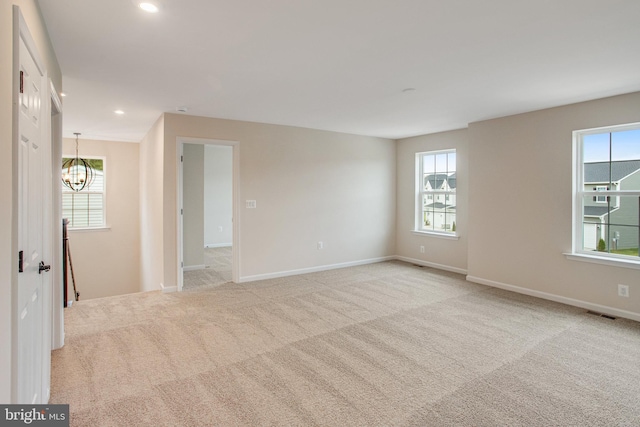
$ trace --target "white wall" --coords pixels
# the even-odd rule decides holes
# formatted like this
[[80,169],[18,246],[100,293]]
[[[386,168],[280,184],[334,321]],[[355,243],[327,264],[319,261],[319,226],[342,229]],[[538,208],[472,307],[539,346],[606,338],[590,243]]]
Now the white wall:
[[[520,287],[528,291],[542,292],[626,311],[640,315],[640,270],[600,265],[568,260],[563,254],[572,250],[572,131],[582,129],[636,122],[640,122],[640,92],[626,95],[474,123],[469,126],[469,209],[468,232],[468,273],[472,278]],[[630,298],[617,297],[618,283],[630,285]]]
[[[69,231],[69,242],[71,249],[76,283],[81,300],[138,292],[140,288],[140,229],[139,198],[140,194],[139,175],[139,144],[123,142],[90,140],[79,138],[80,157],[103,157],[105,161],[106,215],[107,229],[92,231]],[[65,139],[63,141],[63,157],[71,157],[75,155],[75,139]],[[68,290],[68,298],[73,299],[72,282],[69,275]]]
[[[396,232],[397,236],[396,253],[399,256],[459,272],[467,272],[468,204],[468,167],[469,163],[468,146],[468,133],[466,129],[452,131],[397,140],[397,217]],[[417,234],[410,231],[414,229],[416,196],[415,183],[415,153],[439,150],[456,149],[457,168],[456,209],[456,230],[459,236],[457,240],[446,239],[431,235]],[[425,253],[420,253],[420,246],[425,246]]]
[[13,75],[13,13],[12,8],[14,4],[19,6],[35,42],[47,70],[49,77],[58,91],[62,90],[61,72],[45,26],[37,6],[37,2],[33,0],[11,0],[0,2],[0,76],[0,148],[4,155],[0,157],[0,179],[3,184],[0,188],[0,242],[0,343],[0,367],[0,402],[8,403],[12,402],[12,374],[15,370],[14,347],[14,320],[13,306],[16,296],[14,292],[17,281],[17,170],[16,151],[13,146],[13,115],[12,111],[14,82]]
[[193,267],[200,268],[204,268],[204,198],[205,188],[204,177],[205,153],[204,146],[199,144],[184,144],[183,153],[184,157],[183,170],[183,259],[185,268]]
[[[163,255],[165,286],[177,286],[176,252],[176,141],[178,136],[236,141],[240,141],[240,210],[238,219],[241,232],[240,243],[240,278],[391,256],[395,254],[395,142],[391,140],[290,127],[172,114],[165,114],[164,185],[163,199],[164,213]],[[246,209],[243,202],[248,199],[257,200],[257,209]],[[317,241],[325,242],[325,249],[317,250]]]
[[204,145],[205,154],[204,183],[204,245],[209,247],[232,246],[232,147],[226,146]]
[[[141,252],[140,275],[140,291],[158,290],[162,288],[165,265],[163,254],[163,236],[164,206],[163,202],[164,138],[164,114],[156,122],[140,143],[140,238]],[[172,259],[166,262],[174,262]]]

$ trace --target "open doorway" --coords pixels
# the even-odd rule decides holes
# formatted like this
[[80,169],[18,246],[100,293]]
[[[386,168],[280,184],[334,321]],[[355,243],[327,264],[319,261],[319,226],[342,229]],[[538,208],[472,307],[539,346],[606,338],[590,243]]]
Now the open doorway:
[[234,227],[234,143],[222,141],[188,139],[180,142],[179,202],[180,207],[179,246],[180,257],[179,290],[189,290],[209,286],[216,286],[237,280],[236,258],[237,250],[236,231]]

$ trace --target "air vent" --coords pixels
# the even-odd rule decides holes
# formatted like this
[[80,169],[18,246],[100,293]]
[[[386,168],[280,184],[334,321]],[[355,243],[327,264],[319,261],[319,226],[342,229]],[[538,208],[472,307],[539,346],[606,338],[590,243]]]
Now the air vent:
[[588,312],[587,310],[587,314],[594,315],[600,317],[607,318],[605,319],[615,320],[616,318],[616,317],[609,315],[593,311],[589,310]]

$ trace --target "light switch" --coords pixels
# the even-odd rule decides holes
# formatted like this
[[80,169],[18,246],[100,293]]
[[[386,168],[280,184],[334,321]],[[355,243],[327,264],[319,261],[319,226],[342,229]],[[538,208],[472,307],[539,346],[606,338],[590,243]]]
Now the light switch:
[[246,208],[251,209],[255,209],[256,207],[256,200],[246,200]]

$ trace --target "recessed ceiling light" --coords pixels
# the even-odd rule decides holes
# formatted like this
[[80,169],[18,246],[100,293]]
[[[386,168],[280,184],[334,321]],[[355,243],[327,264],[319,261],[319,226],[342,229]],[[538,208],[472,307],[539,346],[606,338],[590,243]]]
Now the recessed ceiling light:
[[141,2],[140,4],[139,2],[139,7],[143,10],[150,13],[156,13],[160,10],[156,4],[149,2]]
[[65,97],[68,95],[66,93],[62,92],[60,94],[61,97]]
[[125,114],[123,110],[115,110],[114,113],[120,115],[121,115]]
[[406,88],[401,91],[404,93],[412,92],[416,90],[415,88]]

